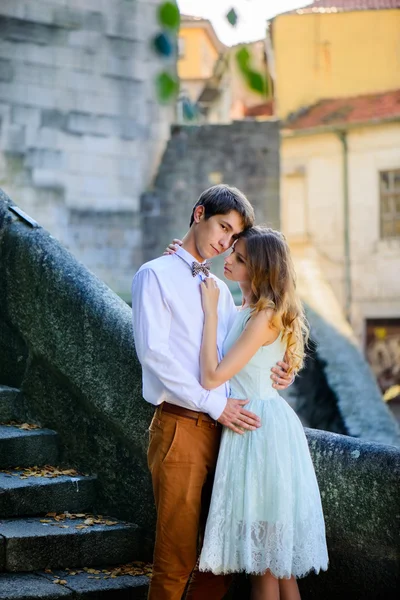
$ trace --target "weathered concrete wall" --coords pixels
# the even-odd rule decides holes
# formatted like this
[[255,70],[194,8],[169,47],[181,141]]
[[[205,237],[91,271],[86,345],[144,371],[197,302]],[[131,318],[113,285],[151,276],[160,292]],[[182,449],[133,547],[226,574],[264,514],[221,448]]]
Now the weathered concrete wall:
[[[202,191],[208,187],[217,183],[226,183],[237,187],[243,191],[254,206],[257,223],[264,223],[279,228],[279,149],[280,139],[278,121],[238,121],[228,125],[205,125],[198,127],[189,127],[177,128],[169,141],[156,177],[152,191],[142,196],[144,260],[149,260],[161,254],[167,243],[175,237],[181,237],[188,229],[191,210]],[[223,261],[216,259],[213,263],[217,265],[217,273]]]
[[[100,483],[99,508],[111,508],[113,512],[141,525],[148,535],[149,544],[143,547],[143,557],[147,556],[151,545],[154,517],[151,487],[146,464],[147,426],[152,410],[141,398],[141,371],[134,351],[129,308],[42,228],[32,229],[10,213],[7,196],[0,194],[0,327],[3,331],[0,346],[8,343],[20,366],[9,374],[25,394],[26,417],[59,431],[65,450],[65,459],[85,472],[98,472]],[[399,579],[398,522],[400,510],[398,495],[400,451],[396,448],[309,429],[307,435],[321,490],[326,521],[331,564],[328,573],[310,577],[301,582],[304,599],[362,598],[366,600],[394,600]],[[0,383],[8,383],[10,363],[0,361]],[[236,598],[245,598],[245,592],[237,590]],[[349,362],[347,376],[351,378],[353,366]]]
[[141,263],[141,235],[139,222],[140,195],[149,185],[170,132],[174,108],[160,106],[155,93],[154,78],[166,65],[151,48],[151,38],[158,30],[156,10],[162,0],[51,0],[2,0],[0,8],[0,184],[26,212],[39,221],[94,272],[117,292],[129,292],[133,266]]

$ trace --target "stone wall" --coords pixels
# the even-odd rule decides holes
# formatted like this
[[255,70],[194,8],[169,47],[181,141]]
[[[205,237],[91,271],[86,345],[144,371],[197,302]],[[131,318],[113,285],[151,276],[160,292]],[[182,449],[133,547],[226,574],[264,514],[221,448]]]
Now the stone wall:
[[[245,193],[255,208],[256,219],[259,224],[264,223],[279,228],[279,146],[280,142],[278,121],[262,121],[235,121],[229,125],[205,125],[197,127],[180,127],[175,129],[166,149],[151,192],[143,195],[142,202],[144,249],[144,259],[149,260],[160,254],[172,238],[182,236],[188,229],[191,211],[201,192],[208,187],[217,183],[226,183],[237,187]],[[213,263],[220,265],[222,261],[217,259]]]
[[141,263],[141,234],[139,221],[140,195],[149,185],[169,135],[174,107],[161,107],[155,95],[154,76],[165,67],[151,48],[151,38],[157,30],[156,9],[161,0],[51,0],[1,0],[0,12],[0,184],[28,214],[40,222],[81,260],[115,290],[123,294],[129,290],[134,266]]

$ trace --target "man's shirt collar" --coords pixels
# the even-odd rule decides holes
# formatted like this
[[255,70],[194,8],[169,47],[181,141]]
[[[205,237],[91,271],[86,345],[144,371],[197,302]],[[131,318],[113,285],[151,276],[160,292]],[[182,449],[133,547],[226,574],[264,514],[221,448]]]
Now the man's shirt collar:
[[[188,264],[190,268],[192,267],[192,263],[194,262],[198,262],[192,255],[180,246],[179,246],[177,250],[176,249],[176,254]],[[203,264],[207,262],[208,261],[204,261],[199,264]]]

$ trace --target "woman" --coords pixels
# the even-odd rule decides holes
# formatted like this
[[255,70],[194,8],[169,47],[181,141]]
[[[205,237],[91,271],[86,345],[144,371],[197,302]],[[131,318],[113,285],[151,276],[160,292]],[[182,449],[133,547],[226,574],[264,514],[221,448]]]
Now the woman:
[[296,579],[312,571],[326,570],[328,563],[324,522],[318,486],[303,427],[296,414],[272,386],[269,369],[285,355],[294,375],[302,368],[304,357],[304,344],[308,331],[301,303],[295,289],[295,276],[288,246],[282,234],[269,228],[255,227],[244,232],[235,244],[229,257],[225,259],[224,273],[227,279],[238,282],[243,295],[242,306],[224,345],[224,358],[218,363],[216,340],[217,322],[218,285],[212,277],[201,284],[202,301],[205,318],[201,354],[201,384],[207,389],[213,389],[230,379],[232,397],[251,399],[247,407],[261,418],[261,427],[254,431],[247,431],[240,435],[227,429],[223,432],[199,569],[215,573],[246,572],[252,576],[252,600],[296,600],[300,598]]

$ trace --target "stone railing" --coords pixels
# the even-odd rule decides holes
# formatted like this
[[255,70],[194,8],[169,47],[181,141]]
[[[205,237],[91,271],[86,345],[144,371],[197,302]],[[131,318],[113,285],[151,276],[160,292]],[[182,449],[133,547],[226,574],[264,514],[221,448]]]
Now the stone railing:
[[83,470],[98,473],[100,481],[99,508],[114,506],[121,516],[150,529],[154,519],[151,485],[146,463],[147,427],[152,410],[141,398],[141,371],[134,348],[131,324],[131,311],[128,305],[83,266],[44,229],[32,227],[8,210],[12,202],[0,191],[0,355],[0,383],[21,388],[25,396],[27,417],[55,430],[60,434],[66,457]]
[[[150,544],[143,551],[145,557],[150,549],[154,520],[154,512],[150,480],[146,466],[147,427],[152,409],[141,399],[141,370],[134,351],[129,307],[82,265],[42,228],[31,226],[10,210],[11,202],[5,194],[0,193],[0,383],[21,388],[25,395],[25,417],[59,431],[64,448],[64,458],[85,472],[96,472],[99,476],[99,508],[137,523],[147,532]],[[300,582],[304,598],[327,598],[350,597],[367,599],[394,598],[399,570],[398,532],[399,524],[398,486],[400,465],[400,451],[395,447],[310,429],[307,434],[321,490],[326,522],[331,565],[327,573],[306,578]]]

